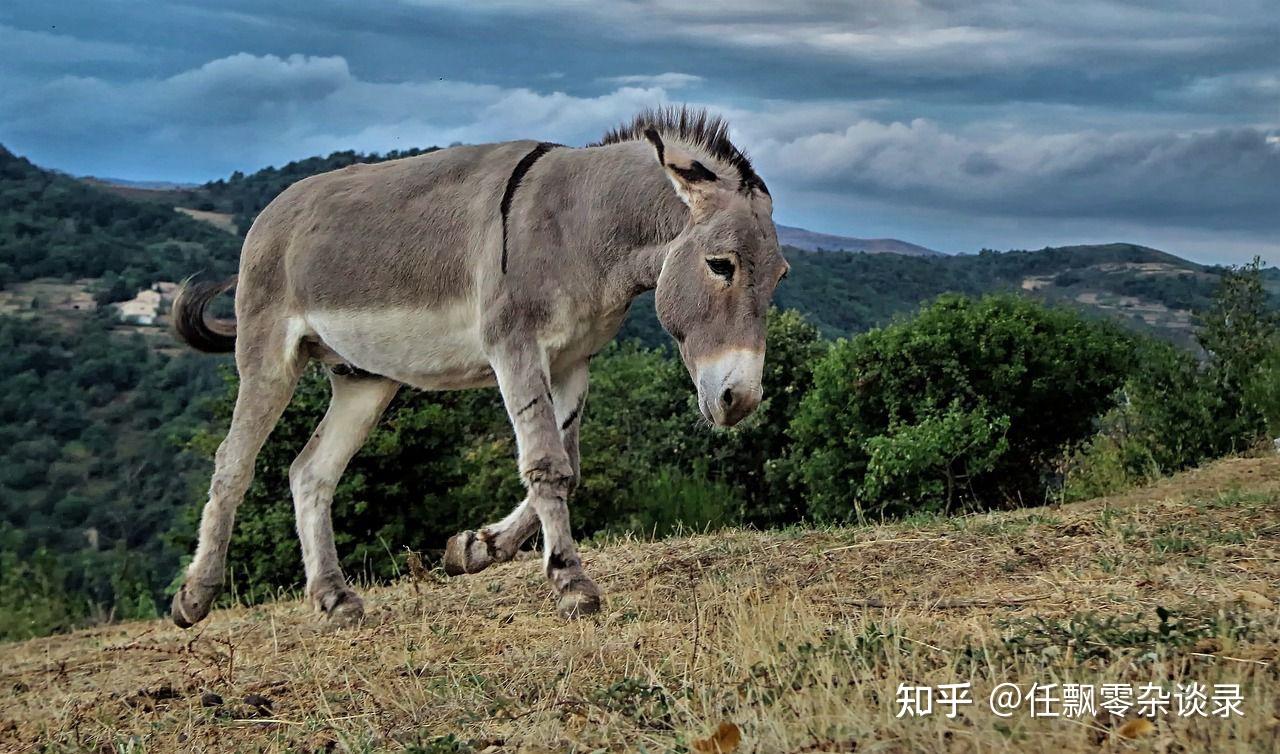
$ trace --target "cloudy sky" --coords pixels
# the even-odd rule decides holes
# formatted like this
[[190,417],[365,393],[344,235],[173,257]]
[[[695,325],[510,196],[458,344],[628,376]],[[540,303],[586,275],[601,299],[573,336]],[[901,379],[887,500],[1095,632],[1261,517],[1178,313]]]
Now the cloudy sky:
[[776,220],[832,233],[898,237],[950,252],[1123,240],[1152,245],[1207,262],[1240,262],[1256,254],[1280,263],[1280,13],[1273,0],[860,0],[702,0],[383,0],[376,2],[241,0],[158,2],[139,0],[9,0],[0,7],[0,143],[42,165],[74,173],[143,180],[200,181],[339,149],[375,150],[523,138],[586,144],[645,105],[689,102],[722,111],[775,194]]

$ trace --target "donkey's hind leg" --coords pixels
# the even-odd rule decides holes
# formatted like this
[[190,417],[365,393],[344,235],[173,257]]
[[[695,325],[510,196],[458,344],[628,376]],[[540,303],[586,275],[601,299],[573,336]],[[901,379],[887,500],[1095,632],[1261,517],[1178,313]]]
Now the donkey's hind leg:
[[332,395],[329,409],[308,443],[290,468],[290,484],[294,499],[298,532],[301,543],[307,579],[307,594],[314,607],[336,626],[354,625],[363,617],[363,601],[349,586],[341,570],[335,545],[331,513],[331,504],[339,478],[399,388],[399,383],[372,375],[342,375],[335,373],[331,375]]
[[237,357],[240,374],[240,382],[230,427],[215,456],[215,468],[210,485],[209,496],[202,513],[197,549],[181,588],[174,596],[171,608],[171,618],[179,627],[190,627],[207,615],[223,584],[225,563],[236,511],[253,478],[255,458],[291,399],[303,362],[292,356],[270,366],[248,363],[243,354]]

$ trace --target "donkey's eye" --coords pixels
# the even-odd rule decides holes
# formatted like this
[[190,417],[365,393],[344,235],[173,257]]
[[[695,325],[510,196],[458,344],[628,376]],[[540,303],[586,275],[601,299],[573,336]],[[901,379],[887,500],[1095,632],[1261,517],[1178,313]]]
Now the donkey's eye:
[[722,278],[727,282],[732,282],[735,269],[733,262],[726,258],[707,258],[706,263],[710,271],[715,275]]

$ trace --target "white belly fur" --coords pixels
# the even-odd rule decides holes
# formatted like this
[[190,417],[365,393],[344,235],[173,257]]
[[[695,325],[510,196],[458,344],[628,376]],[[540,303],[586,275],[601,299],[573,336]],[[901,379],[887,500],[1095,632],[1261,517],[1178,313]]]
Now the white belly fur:
[[303,318],[325,345],[355,367],[422,389],[454,389],[494,385],[495,381],[483,348],[479,318],[468,301],[452,307],[428,310],[418,309],[400,309],[308,312]]
[[[399,309],[309,312],[302,316],[299,331],[313,333],[331,350],[352,366],[425,390],[443,390],[490,386],[497,384],[483,345],[481,318],[471,302],[463,302],[449,307],[434,309]],[[537,337],[545,351],[554,374],[581,362],[614,336],[626,309],[600,317],[563,302]]]

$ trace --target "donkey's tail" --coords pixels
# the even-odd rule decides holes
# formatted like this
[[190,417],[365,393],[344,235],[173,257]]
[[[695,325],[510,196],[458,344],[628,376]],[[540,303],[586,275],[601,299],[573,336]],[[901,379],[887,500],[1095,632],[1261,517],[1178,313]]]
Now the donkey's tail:
[[236,335],[235,321],[207,319],[205,315],[206,309],[214,298],[236,287],[237,276],[233,276],[221,282],[196,282],[190,279],[184,282],[172,304],[171,317],[174,329],[179,338],[194,349],[208,353],[226,353],[234,350]]

